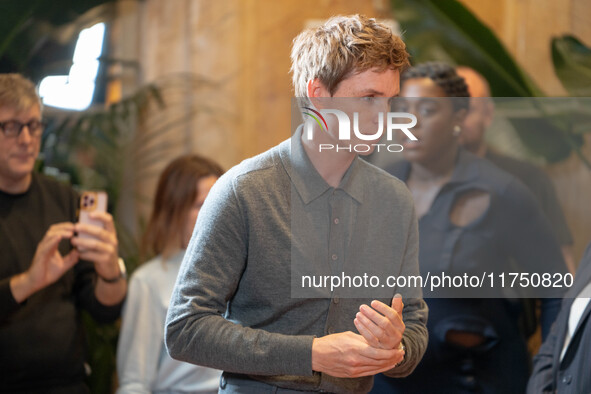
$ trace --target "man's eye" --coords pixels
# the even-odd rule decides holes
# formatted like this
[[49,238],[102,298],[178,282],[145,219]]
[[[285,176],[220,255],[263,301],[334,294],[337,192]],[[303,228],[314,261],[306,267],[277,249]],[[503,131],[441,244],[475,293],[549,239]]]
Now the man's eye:
[[5,123],[5,129],[12,132],[18,132],[20,129],[22,125],[20,122],[13,121],[9,121]]

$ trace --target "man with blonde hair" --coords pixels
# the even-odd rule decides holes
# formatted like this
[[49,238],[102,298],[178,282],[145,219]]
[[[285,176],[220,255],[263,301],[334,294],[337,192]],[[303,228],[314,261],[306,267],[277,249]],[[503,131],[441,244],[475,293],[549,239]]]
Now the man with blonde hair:
[[83,335],[79,308],[84,308],[97,320],[103,322],[113,321],[118,317],[127,286],[122,275],[117,250],[117,240],[112,217],[105,213],[95,213],[92,217],[103,223],[104,228],[88,224],[76,223],[77,197],[73,189],[32,171],[39,152],[43,124],[41,120],[41,103],[32,82],[17,74],[0,74],[0,350],[0,392],[87,393]]
[[[342,289],[322,289],[307,296],[293,296],[299,284],[297,263],[304,263],[303,268],[322,273],[324,278],[345,273],[338,267],[375,268],[361,265],[362,260],[383,265],[391,275],[419,275],[417,223],[412,198],[402,182],[360,159],[352,149],[322,151],[321,145],[339,143],[336,118],[328,116],[306,128],[300,126],[291,139],[231,169],[213,187],[201,211],[175,286],[166,322],[166,344],[172,358],[225,370],[220,383],[220,393],[288,393],[306,391],[360,393],[370,391],[374,374],[383,372],[392,377],[403,377],[411,373],[422,357],[427,343],[427,311],[420,289],[404,290],[392,286],[378,296],[353,297]],[[373,19],[356,15],[333,17],[320,27],[304,31],[294,41],[291,58],[295,94],[305,106],[303,112],[327,110],[332,98],[350,98],[342,106],[369,108],[372,116],[379,110],[388,111],[390,99],[398,94],[400,72],[408,63],[405,45],[389,28]],[[373,123],[375,118],[359,112],[360,122]],[[357,140],[368,141],[372,137],[356,135]]]

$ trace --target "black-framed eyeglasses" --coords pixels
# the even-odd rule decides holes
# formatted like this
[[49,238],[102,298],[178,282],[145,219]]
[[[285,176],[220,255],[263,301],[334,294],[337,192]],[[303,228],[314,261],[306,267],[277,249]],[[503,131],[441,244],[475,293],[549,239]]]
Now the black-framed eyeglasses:
[[4,122],[0,122],[0,128],[6,137],[11,138],[18,137],[22,131],[25,126],[27,126],[29,133],[31,137],[39,137],[43,132],[45,126],[43,122],[34,119],[26,123],[24,123],[14,120],[9,120]]

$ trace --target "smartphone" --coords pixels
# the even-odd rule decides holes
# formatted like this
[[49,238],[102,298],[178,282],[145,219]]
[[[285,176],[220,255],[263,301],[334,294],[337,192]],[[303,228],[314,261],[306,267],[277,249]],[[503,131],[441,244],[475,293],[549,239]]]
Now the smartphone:
[[[103,228],[103,223],[99,220],[90,218],[89,214],[92,212],[106,212],[107,208],[107,202],[108,198],[106,192],[102,191],[84,191],[81,196],[80,201],[79,223],[91,224]],[[92,238],[92,236],[85,234],[80,234],[80,238]]]

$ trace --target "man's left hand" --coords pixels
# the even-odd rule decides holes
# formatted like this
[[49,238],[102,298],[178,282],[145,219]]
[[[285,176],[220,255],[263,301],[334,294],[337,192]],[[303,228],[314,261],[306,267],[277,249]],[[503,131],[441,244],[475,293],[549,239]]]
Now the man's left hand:
[[389,349],[399,348],[405,328],[402,316],[403,303],[401,297],[397,295],[392,300],[392,305],[389,306],[379,301],[375,300],[371,302],[371,307],[364,304],[360,306],[360,310],[355,316],[354,323],[359,332],[371,346],[376,348]]

